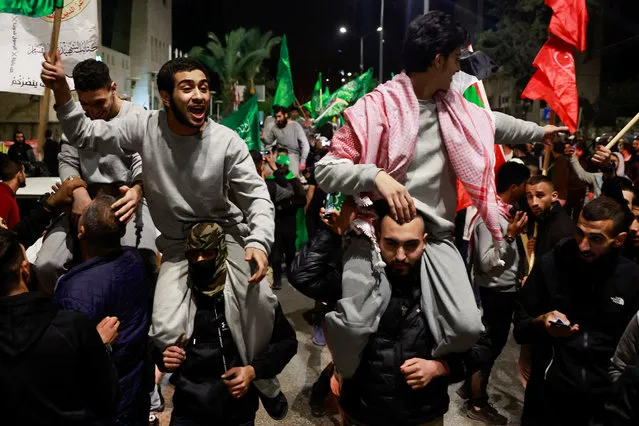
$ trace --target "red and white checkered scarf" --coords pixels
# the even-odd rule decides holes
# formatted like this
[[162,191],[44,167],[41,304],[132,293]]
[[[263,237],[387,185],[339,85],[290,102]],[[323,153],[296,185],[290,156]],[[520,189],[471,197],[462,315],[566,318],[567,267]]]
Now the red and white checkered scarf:
[[[407,171],[413,157],[418,137],[419,119],[419,104],[410,79],[405,73],[401,73],[390,81],[378,87],[345,111],[346,124],[332,138],[330,156],[334,160],[349,160],[356,164],[376,164],[399,182],[405,182]],[[459,92],[452,90],[437,92],[434,97],[437,107],[441,136],[450,161],[458,179],[469,194],[495,241],[500,242],[504,239],[499,224],[499,213],[495,183],[494,129],[491,113],[466,101]]]

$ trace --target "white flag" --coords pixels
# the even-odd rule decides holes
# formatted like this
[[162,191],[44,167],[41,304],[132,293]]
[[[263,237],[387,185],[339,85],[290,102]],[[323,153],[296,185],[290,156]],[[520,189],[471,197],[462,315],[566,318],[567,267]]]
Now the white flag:
[[[53,22],[53,15],[40,18],[33,18],[17,15],[1,13],[0,18],[0,40],[3,40],[0,50],[0,91],[22,93],[34,95],[42,95],[44,86],[40,78],[41,64],[44,60],[43,53],[49,51]],[[98,46],[98,0],[65,0],[62,15],[62,20],[58,44],[70,87],[73,89],[73,82],[70,76],[75,65],[82,60],[96,57]]]

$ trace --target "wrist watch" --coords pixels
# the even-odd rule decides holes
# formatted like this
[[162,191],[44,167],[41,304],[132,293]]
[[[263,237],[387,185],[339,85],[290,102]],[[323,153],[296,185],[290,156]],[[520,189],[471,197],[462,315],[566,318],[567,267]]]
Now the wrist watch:
[[508,244],[512,244],[515,240],[515,237],[509,236],[511,235],[507,235],[505,236],[505,240]]

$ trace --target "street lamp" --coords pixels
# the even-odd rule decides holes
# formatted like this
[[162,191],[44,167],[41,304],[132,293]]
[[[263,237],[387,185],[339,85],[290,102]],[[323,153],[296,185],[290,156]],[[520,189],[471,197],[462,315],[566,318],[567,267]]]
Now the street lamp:
[[352,72],[348,72],[347,75],[349,77],[353,76],[352,75]]
[[[372,31],[360,37],[360,72],[363,73],[364,71],[364,39],[369,36],[375,33],[376,32]],[[344,27],[340,27],[339,30],[340,33],[343,34],[347,33],[347,29]],[[381,33],[382,32],[382,28],[381,26],[376,29],[376,31]]]
[[345,82],[346,80],[347,79],[343,78],[342,77],[341,82]]

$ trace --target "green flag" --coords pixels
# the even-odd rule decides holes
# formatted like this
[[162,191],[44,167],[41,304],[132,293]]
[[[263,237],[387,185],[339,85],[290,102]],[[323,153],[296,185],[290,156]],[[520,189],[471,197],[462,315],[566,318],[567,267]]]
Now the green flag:
[[311,103],[312,107],[311,111],[312,111],[314,117],[318,115],[321,111],[323,107],[322,102],[322,73],[320,72],[316,83],[313,92]]
[[257,95],[254,95],[247,101],[236,111],[221,121],[221,124],[235,131],[246,143],[249,150],[255,150],[262,151],[260,136],[259,117]]
[[327,106],[322,112],[314,124],[319,127],[337,116],[349,106],[355,103],[361,97],[373,90],[373,79],[372,81],[373,72],[372,68],[365,73],[341,87],[333,94]]
[[326,86],[323,93],[322,94],[322,109],[326,108],[330,100],[332,95],[331,96],[330,90],[328,86]]
[[64,6],[64,0],[0,0],[0,13],[7,13],[33,17],[40,17],[49,15],[53,13],[56,7],[61,8]]
[[276,93],[274,98],[273,105],[277,105],[287,107],[294,103],[296,99],[294,93],[293,82],[290,64],[289,54],[286,35],[284,35],[281,45],[280,56],[277,73],[277,86]]

